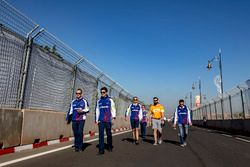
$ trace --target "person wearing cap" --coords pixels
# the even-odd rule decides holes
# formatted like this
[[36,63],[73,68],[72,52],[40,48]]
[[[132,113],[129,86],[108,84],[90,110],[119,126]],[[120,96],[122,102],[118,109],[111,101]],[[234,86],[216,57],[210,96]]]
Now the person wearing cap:
[[107,95],[108,90],[105,86],[100,89],[101,97],[97,102],[95,116],[95,122],[98,126],[99,130],[99,155],[104,154],[104,147],[105,149],[104,142],[104,129],[106,129],[107,140],[108,146],[108,151],[111,152],[112,152],[113,148],[112,141],[112,135],[111,128],[116,118],[116,110],[114,101]]
[[67,124],[71,124],[69,123],[72,122],[72,127],[75,141],[74,139],[74,142],[75,152],[81,152],[83,148],[83,131],[86,118],[86,115],[89,111],[89,106],[87,100],[82,97],[82,88],[81,90],[80,88],[76,90],[76,99],[74,99],[71,103],[68,113],[66,118]]
[[137,146],[139,143],[139,123],[142,118],[142,108],[140,104],[138,102],[138,97],[133,97],[133,100],[132,98],[133,103],[129,105],[129,106],[125,114],[125,119],[127,122],[127,118],[130,112],[130,120],[132,131],[133,141]]
[[154,145],[161,144],[162,142],[162,123],[164,123],[164,107],[159,103],[159,99],[156,97],[153,98],[153,103],[150,107],[151,119],[152,124],[152,128],[154,132]]
[[175,112],[173,128],[176,128],[177,123],[178,124],[179,132],[180,141],[180,145],[181,147],[185,147],[187,145],[186,141],[188,133],[188,125],[192,126],[191,118],[190,113],[190,112],[189,108],[185,105],[184,104],[184,100],[180,98],[178,107],[177,107]]

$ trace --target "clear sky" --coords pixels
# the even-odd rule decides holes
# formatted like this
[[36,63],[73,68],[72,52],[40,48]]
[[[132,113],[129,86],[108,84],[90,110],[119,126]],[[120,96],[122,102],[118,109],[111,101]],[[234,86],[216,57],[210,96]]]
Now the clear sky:
[[[200,77],[202,82],[202,92],[209,99],[218,95],[213,81],[214,76],[219,73],[218,62],[213,62],[213,67],[210,72],[206,69],[207,61],[217,55],[219,48],[222,48],[224,87],[225,91],[250,78],[249,61],[250,63],[250,0],[244,0],[126,0],[25,0],[9,0],[7,1],[33,20],[83,55],[133,94],[138,96],[147,103],[151,103],[154,96],[158,96],[162,104],[166,106],[167,111],[172,112],[177,103],[179,98],[183,98],[190,91],[193,83]],[[197,89],[193,93],[198,94]]]

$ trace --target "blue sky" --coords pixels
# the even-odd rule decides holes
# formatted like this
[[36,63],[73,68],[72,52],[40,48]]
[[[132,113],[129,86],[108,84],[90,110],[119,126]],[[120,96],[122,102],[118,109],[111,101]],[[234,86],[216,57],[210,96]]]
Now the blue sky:
[[[207,60],[213,58],[218,52],[219,48],[222,48],[223,69],[224,81],[224,90],[226,91],[250,78],[249,62],[250,58],[250,1],[244,0],[168,0],[79,0],[72,1],[58,0],[53,1],[45,0],[9,0],[10,3],[33,20],[66,43],[78,52],[82,54],[87,58],[133,94],[138,96],[147,103],[151,103],[154,96],[158,96],[161,103],[165,105],[168,112],[172,112],[177,103],[179,98],[183,98],[191,89],[192,83],[197,81],[200,76],[202,83],[202,92],[209,98],[217,96],[216,88],[213,82],[213,77],[219,73],[217,62],[214,62],[212,70],[209,73],[206,68]],[[198,94],[198,91],[193,91],[194,94]]]

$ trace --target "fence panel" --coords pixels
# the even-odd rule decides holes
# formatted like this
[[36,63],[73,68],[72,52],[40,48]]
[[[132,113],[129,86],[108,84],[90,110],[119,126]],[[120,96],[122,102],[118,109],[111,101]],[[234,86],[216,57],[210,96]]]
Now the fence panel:
[[248,118],[249,120],[250,116],[250,89],[246,89],[244,92],[244,95],[245,99],[244,97],[245,101],[244,99],[245,105],[245,114],[246,118]]
[[33,46],[28,73],[28,77],[24,101],[24,108],[47,109],[49,110],[64,111],[68,110],[68,107],[71,101],[71,87],[73,68],[68,64],[63,62],[54,55],[50,53],[46,53],[44,50],[37,46]]
[[222,114],[221,101],[220,100],[216,102],[217,118],[218,119],[220,119],[218,120],[222,119]]
[[225,97],[227,98],[224,98],[223,103],[224,117],[224,119],[231,119],[231,117],[230,104],[229,97]]
[[24,39],[19,38],[19,36],[14,33],[12,33],[2,26],[0,26],[0,93],[0,107],[3,108],[14,108],[16,107],[18,92],[18,87],[19,81],[21,74],[21,68],[24,55],[24,48],[25,44]]
[[243,118],[242,106],[240,93],[238,93],[236,94],[231,97],[232,103],[232,107],[233,119],[238,119]]

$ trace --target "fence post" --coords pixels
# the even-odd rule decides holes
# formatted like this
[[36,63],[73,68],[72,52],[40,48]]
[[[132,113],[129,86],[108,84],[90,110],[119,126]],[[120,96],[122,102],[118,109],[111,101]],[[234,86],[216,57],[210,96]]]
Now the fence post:
[[82,57],[80,59],[76,61],[73,67],[73,75],[71,89],[71,99],[74,99],[74,94],[76,82],[76,78],[78,66],[78,65],[86,58]]
[[214,100],[215,111],[216,121],[217,119],[217,111],[216,102]]
[[244,104],[243,91],[241,88],[240,91],[242,105],[243,119],[247,118],[245,116],[245,109]]
[[229,101],[230,109],[231,119],[233,119],[232,105],[231,96],[230,94],[229,96]]
[[73,68],[73,75],[71,89],[71,100],[74,99],[74,94],[76,82],[77,68],[79,67],[75,66]]
[[224,104],[223,100],[223,96],[222,94],[221,103],[222,115],[222,120],[224,120],[224,108],[223,104]]
[[210,116],[211,121],[212,120],[212,116],[211,109],[211,103],[209,103]]
[[18,87],[18,94],[17,99],[16,108],[21,109],[23,107],[23,103],[25,88],[26,83],[27,79],[27,75],[28,71],[29,63],[31,55],[33,41],[40,33],[44,31],[44,29],[42,29],[38,32],[32,37],[31,36],[31,35],[34,31],[38,29],[39,26],[37,25],[36,27],[27,34],[27,40],[26,40],[24,56],[21,69],[21,74]]
[[208,119],[208,105],[206,105],[206,119]]

